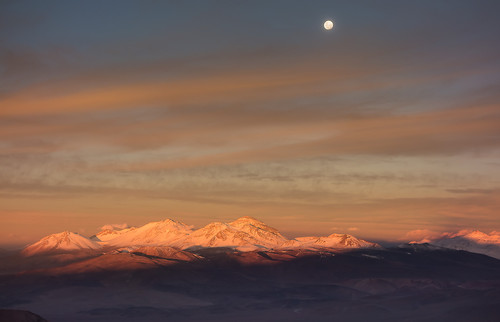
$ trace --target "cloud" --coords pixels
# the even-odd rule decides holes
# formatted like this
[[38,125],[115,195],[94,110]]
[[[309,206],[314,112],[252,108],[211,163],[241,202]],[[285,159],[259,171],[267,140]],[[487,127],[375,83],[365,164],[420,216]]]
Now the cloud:
[[[110,154],[112,162],[107,163],[105,158],[99,158],[104,162],[94,163],[95,168],[105,171],[146,171],[166,169],[200,167],[313,157],[350,154],[395,155],[412,155],[453,154],[480,148],[490,149],[499,143],[490,140],[498,128],[479,122],[474,129],[463,120],[469,116],[474,124],[474,113],[462,116],[463,110],[453,110],[425,113],[431,115],[395,116],[368,116],[351,119],[347,116],[330,120],[316,120],[311,116],[304,115],[302,120],[285,117],[279,120],[279,112],[268,111],[261,116],[246,117],[248,112],[237,110],[211,114],[203,113],[203,117],[194,112],[187,115],[152,109],[143,113],[154,115],[157,119],[145,117],[131,111],[113,114],[80,115],[80,119],[68,117],[38,119],[34,118],[3,123],[0,135],[9,139],[10,144],[3,148],[3,153],[55,152],[81,149],[82,157],[88,157],[84,150],[88,146],[100,145],[102,157]],[[474,110],[482,118],[494,117],[494,110],[485,108]],[[438,129],[437,119],[446,118],[449,125],[442,125],[440,132],[432,133]],[[133,158],[121,157],[121,153],[131,155],[138,152]],[[161,150],[167,144],[171,150]],[[393,128],[401,125],[402,131]],[[435,126],[428,127],[433,121]],[[231,123],[231,116],[235,117]]]
[[432,241],[437,240],[443,238],[450,238],[468,236],[466,235],[473,236],[480,243],[485,243],[489,242],[498,243],[500,242],[500,234],[494,230],[488,234],[474,229],[467,228],[454,232],[441,232],[425,229],[413,230],[406,233],[400,240],[409,241],[412,243],[432,243]]
[[465,189],[447,189],[448,192],[456,194],[490,194],[495,192],[495,190],[493,189],[480,189],[472,188],[469,188]]
[[[85,9],[86,5],[53,8],[44,4],[28,6],[12,1],[0,11],[0,29],[8,31],[0,37],[0,199],[3,208],[56,210],[65,201],[67,209],[123,213],[142,212],[146,209],[185,208],[193,213],[255,211],[303,216],[295,225],[321,220],[320,227],[334,226],[357,228],[364,233],[379,230],[396,238],[417,226],[435,231],[452,231],[475,222],[487,227],[498,227],[499,191],[488,191],[500,181],[496,169],[490,171],[483,161],[496,161],[495,152],[500,146],[500,119],[498,79],[497,11],[488,5],[469,4],[448,15],[444,5],[396,5],[366,4],[382,15],[365,17],[326,42],[323,34],[314,31],[309,19],[295,24],[295,10],[314,17],[317,7],[297,4],[284,11],[279,4],[270,4],[264,16],[258,5],[204,5],[196,22],[168,17],[193,11],[189,5],[166,3],[163,11],[149,4],[146,11],[125,5],[118,12],[113,5],[103,6],[101,13],[113,13],[113,26],[110,30],[108,15]],[[323,166],[321,158],[353,159],[349,166]],[[251,28],[227,29],[242,17],[228,12],[245,12],[245,25]],[[426,12],[428,23],[422,25],[416,13]],[[379,160],[406,158],[393,166]],[[62,29],[69,18],[78,28]],[[142,22],[152,11],[164,13]],[[481,23],[461,23],[464,17]],[[346,5],[347,13],[359,9]],[[272,166],[281,161],[283,171]],[[115,202],[127,198],[131,204]],[[311,164],[304,159],[319,160]]]
[[7,49],[0,49],[0,65],[4,68],[0,71],[0,75],[7,77],[12,77],[12,76],[28,72],[32,72],[40,69],[43,65],[42,59],[36,53],[28,51],[15,51]]
[[[316,66],[306,66],[291,68],[283,66],[277,66],[270,68],[237,69],[229,71],[216,71],[191,75],[171,80],[147,80],[125,83],[117,78],[107,84],[101,84],[101,79],[70,80],[64,83],[47,83],[20,91],[2,99],[1,104],[6,107],[1,110],[0,115],[10,115],[43,114],[59,112],[130,108],[134,106],[155,105],[165,105],[178,108],[194,105],[206,105],[223,104],[231,102],[253,102],[270,101],[278,99],[333,93],[332,89],[324,85],[345,80],[352,80],[364,74],[370,74],[375,71],[351,70],[349,74],[333,75],[327,70],[321,70]],[[348,90],[359,89],[359,85],[345,83],[333,91],[338,93]],[[92,80],[98,83],[92,86]]]
[[129,225],[127,223],[123,223],[121,224],[110,224],[104,225],[100,228],[101,232],[103,230],[120,230],[124,229],[129,228]]
[[352,227],[348,228],[348,231],[357,231],[360,229],[357,227]]
[[400,240],[408,241],[412,243],[428,243],[431,241],[443,236],[443,232],[434,231],[426,229],[416,229],[418,230],[414,230],[407,232],[402,238],[401,236]]
[[[183,167],[194,167],[345,154],[398,155],[446,155],[467,151],[490,150],[499,146],[500,120],[497,106],[498,94],[487,84],[474,89],[481,92],[480,99],[466,99],[460,95],[441,94],[436,88],[454,90],[456,81],[482,75],[487,78],[488,72],[463,68],[457,71],[451,63],[432,59],[410,64],[398,62],[381,64],[377,55],[358,57],[349,50],[338,52],[335,60],[317,48],[315,53],[302,49],[292,51],[291,58],[283,59],[291,48],[273,48],[261,47],[246,53],[243,49],[229,51],[225,48],[213,53],[161,59],[153,62],[136,60],[121,64],[88,68],[87,73],[79,69],[66,71],[65,77],[50,77],[39,84],[10,92],[0,97],[0,137],[9,143],[4,153],[43,152],[49,153],[99,144],[113,154],[118,148],[139,153],[168,146],[185,147],[187,152],[154,160],[136,158],[132,161],[110,162],[110,169],[115,165],[126,171],[145,171]],[[32,57],[26,53],[9,64],[18,68]],[[33,137],[45,142],[42,147]]]

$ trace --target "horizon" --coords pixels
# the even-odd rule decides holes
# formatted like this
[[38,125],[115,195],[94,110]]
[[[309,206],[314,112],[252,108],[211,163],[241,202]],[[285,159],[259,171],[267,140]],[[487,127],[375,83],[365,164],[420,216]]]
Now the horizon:
[[[213,221],[229,222],[244,216],[252,216],[275,228],[289,238],[346,233],[365,240],[394,242],[467,230],[478,230],[489,234],[500,231],[500,92],[500,44],[498,40],[500,2],[494,1],[345,2],[325,1],[308,2],[294,1],[211,2],[57,1],[4,1],[0,7],[0,248],[31,244],[44,236],[67,230],[91,237],[103,225],[122,224],[139,227],[149,222],[171,218],[200,228]],[[326,19],[335,22],[332,30],[322,27]]]

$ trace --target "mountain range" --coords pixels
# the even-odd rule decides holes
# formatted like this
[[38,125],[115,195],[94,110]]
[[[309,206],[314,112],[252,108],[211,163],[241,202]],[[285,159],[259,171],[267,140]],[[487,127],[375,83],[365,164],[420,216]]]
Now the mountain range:
[[[381,248],[378,244],[360,239],[348,234],[339,234],[335,233],[328,236],[321,236],[297,237],[293,239],[288,239],[277,230],[254,218],[246,216],[228,223],[213,222],[199,229],[194,229],[190,225],[170,219],[148,223],[140,227],[116,228],[108,226],[90,238],[68,231],[47,236],[23,249],[21,253],[25,256],[32,256],[42,254],[59,253],[81,251],[93,251],[117,253],[136,252],[146,248],[148,254],[165,254],[165,247],[179,251],[206,248],[226,247],[240,252],[257,251],[293,250],[298,251],[312,251]],[[479,231],[464,231],[452,234],[448,233],[428,242],[432,245],[451,249],[468,251],[483,254],[500,259],[500,234],[494,232],[489,235]]]
[[161,221],[148,223],[138,228],[112,229],[106,229],[89,238],[76,233],[66,232],[46,236],[39,241],[26,247],[22,252],[25,256],[31,256],[39,254],[80,250],[105,250],[133,251],[145,247],[170,247],[181,250],[200,248],[226,247],[241,251],[289,249],[318,250],[326,248],[333,249],[374,248],[381,247],[377,244],[369,242],[346,234],[334,234],[324,237],[300,237],[293,239],[287,239],[279,231],[252,217],[242,217],[230,223],[214,222],[195,230],[190,226],[174,220],[168,219]]
[[481,253],[499,246],[494,236],[475,231],[444,235],[433,244],[419,243],[402,244],[398,247],[386,247],[345,234],[287,238],[277,230],[252,217],[243,217],[229,223],[215,222],[198,229],[180,222],[169,219],[130,228],[107,226],[89,238],[76,233],[66,232],[50,235],[18,252],[0,254],[0,307],[8,314],[25,315],[33,312],[51,321],[121,322],[163,321],[297,321],[377,321],[498,321],[500,292],[500,259],[461,250],[465,248]]

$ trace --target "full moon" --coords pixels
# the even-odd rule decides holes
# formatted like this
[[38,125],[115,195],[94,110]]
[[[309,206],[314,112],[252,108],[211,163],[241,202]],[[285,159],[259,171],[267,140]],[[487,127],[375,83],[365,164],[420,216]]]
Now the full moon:
[[328,20],[324,22],[324,28],[327,30],[331,30],[333,28],[334,24],[331,20]]

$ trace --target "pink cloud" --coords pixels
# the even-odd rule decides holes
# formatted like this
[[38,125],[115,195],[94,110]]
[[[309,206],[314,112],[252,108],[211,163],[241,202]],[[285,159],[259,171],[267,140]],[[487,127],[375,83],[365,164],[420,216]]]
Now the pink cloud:
[[409,243],[427,243],[442,236],[444,234],[441,232],[439,232],[426,229],[416,229],[418,230],[413,230],[406,233],[400,240],[409,241],[411,242]]

